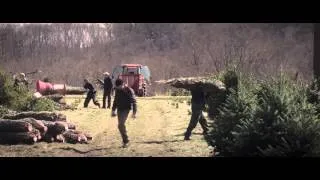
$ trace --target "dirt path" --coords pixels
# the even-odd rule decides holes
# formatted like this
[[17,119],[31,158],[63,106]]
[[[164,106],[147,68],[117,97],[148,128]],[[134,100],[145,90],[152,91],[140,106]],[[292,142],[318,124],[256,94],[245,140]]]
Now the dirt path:
[[202,135],[200,125],[195,129],[191,141],[183,141],[183,134],[190,118],[188,111],[189,107],[186,102],[180,103],[172,100],[167,97],[157,98],[138,98],[138,110],[137,119],[132,119],[130,114],[126,124],[129,137],[131,142],[128,148],[121,148],[121,137],[117,128],[117,117],[111,118],[111,109],[98,109],[91,102],[88,109],[82,108],[83,99],[79,105],[79,109],[75,111],[64,111],[63,113],[67,115],[68,120],[76,124],[79,129],[88,132],[93,135],[94,139],[90,144],[76,144],[38,143],[31,146],[22,145],[12,146],[0,146],[0,155],[3,156],[111,156],[132,157],[141,156],[145,157],[154,156],[180,156],[188,157],[193,156],[209,156],[210,150]]

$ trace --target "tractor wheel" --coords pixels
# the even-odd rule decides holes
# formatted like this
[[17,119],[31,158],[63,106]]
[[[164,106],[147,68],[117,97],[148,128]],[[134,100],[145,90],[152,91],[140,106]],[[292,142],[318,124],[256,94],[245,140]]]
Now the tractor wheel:
[[144,97],[148,96],[147,95],[146,87],[143,87],[143,91],[142,96]]

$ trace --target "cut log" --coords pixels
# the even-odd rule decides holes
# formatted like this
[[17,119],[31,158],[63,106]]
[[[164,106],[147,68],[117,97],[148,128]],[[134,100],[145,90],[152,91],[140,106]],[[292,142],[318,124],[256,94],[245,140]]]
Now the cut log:
[[[47,130],[45,134],[46,136],[53,136],[51,137],[50,138],[54,138],[53,135],[54,137],[53,133],[54,134],[53,132],[55,132],[55,122],[47,121],[41,121],[47,128]],[[48,137],[46,137],[47,139],[46,141],[49,142],[51,142],[51,140],[48,140]]]
[[76,130],[76,125],[72,123],[68,122],[67,121],[68,125],[68,129]]
[[37,142],[37,138],[34,134],[33,132],[0,132],[0,143],[3,144],[21,144],[19,143],[26,144],[35,144],[33,143]]
[[36,138],[37,136],[37,140],[41,140],[42,138],[40,131],[37,129],[33,128],[32,132],[35,136]]
[[82,132],[78,130],[70,129],[66,132],[68,133],[77,134],[81,134]]
[[56,122],[54,128],[55,128],[55,132],[57,132],[57,134],[61,134],[67,131],[68,129],[68,124],[64,122]]
[[66,100],[65,99],[61,99],[57,102],[62,105],[66,105]]
[[83,143],[87,143],[88,141],[87,137],[82,133],[78,135],[80,137],[80,141],[78,142]]
[[84,133],[84,134],[89,142],[90,141],[94,138],[89,134],[87,133]]
[[41,93],[37,92],[36,92],[32,95],[34,96],[32,97],[37,99],[43,97]]
[[71,95],[80,95],[85,93],[86,91],[87,93],[86,89],[85,89],[82,87],[78,87],[66,86],[66,94]]
[[67,129],[71,130],[69,129],[75,130],[76,128],[75,124],[68,122],[59,122],[59,123],[64,125],[68,128]]
[[0,119],[0,132],[31,132],[32,130],[33,129],[31,124],[27,122],[23,121],[20,121],[16,120],[16,121]]
[[68,130],[68,128],[64,123],[56,122],[52,124],[53,123],[49,123],[45,122],[47,125],[48,129],[47,134],[49,134],[53,136],[54,138],[57,135],[61,134]]
[[49,121],[40,120],[47,128],[49,132],[49,129],[53,127],[55,124],[55,122]]
[[67,127],[68,131],[70,129],[75,130],[76,128],[75,124],[69,122],[65,122],[60,121],[55,123],[58,123],[62,124]]
[[54,140],[56,141],[54,142],[64,143],[65,141],[65,139],[63,135],[62,134],[57,134],[59,135],[56,135]]
[[63,133],[64,139],[65,137],[66,142],[74,144],[79,143],[81,140],[81,136],[80,138],[79,134],[75,134],[70,131],[65,131],[67,132]]
[[[40,134],[44,134],[46,133],[48,129],[44,124],[42,121],[34,119],[35,118],[25,118],[23,119],[19,119],[19,121],[22,121],[30,123],[33,127],[40,131]],[[13,121],[12,119],[11,121]]]
[[94,138],[89,134],[78,130],[74,130],[70,129],[69,128],[68,133],[77,134],[79,135],[82,134],[88,139],[86,140],[91,140]]
[[45,136],[43,138],[44,141],[48,143],[50,143],[54,142],[55,139],[53,135],[47,133],[46,135],[45,133]]
[[44,111],[38,112],[29,111],[31,112],[24,112],[18,113],[14,115],[7,115],[2,118],[5,119],[14,119],[14,120],[26,118],[33,118],[37,120],[55,121],[66,121],[66,116],[60,113]]
[[34,121],[38,123],[32,124],[35,128],[39,130],[42,135],[46,134],[47,130],[48,132],[48,127],[44,125],[44,123],[43,122],[39,120],[36,120]]
[[48,132],[46,132],[54,136],[55,136],[59,134],[61,134],[67,131],[68,130],[68,126],[64,123],[59,122],[55,122],[53,125],[48,123]]
[[222,81],[212,79],[207,77],[188,77],[184,78],[177,78],[166,80],[160,80],[155,82],[159,84],[164,84],[169,85],[176,88],[181,88],[185,89],[190,90],[198,88],[202,88],[204,92],[215,93],[213,92],[225,91],[226,89],[224,83],[220,82]]
[[68,123],[66,122],[57,121],[59,122],[55,122],[56,126],[60,126],[61,128],[65,129],[66,132],[68,129]]

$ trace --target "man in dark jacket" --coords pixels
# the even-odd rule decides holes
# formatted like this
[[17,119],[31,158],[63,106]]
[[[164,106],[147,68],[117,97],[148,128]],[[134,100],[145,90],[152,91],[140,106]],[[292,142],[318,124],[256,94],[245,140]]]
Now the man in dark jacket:
[[120,132],[123,142],[123,147],[125,147],[128,145],[129,141],[126,129],[125,123],[127,119],[128,115],[131,109],[133,112],[131,117],[136,118],[137,106],[135,95],[133,89],[124,85],[122,80],[121,79],[117,79],[115,83],[115,97],[113,102],[112,111],[112,116],[116,116],[115,112],[117,109],[118,123],[118,128]]
[[192,89],[191,92],[192,97],[191,101],[192,107],[191,105],[192,112],[191,121],[190,119],[189,125],[186,131],[184,140],[190,140],[190,138],[192,131],[196,126],[198,122],[199,122],[203,130],[203,134],[206,135],[208,131],[208,127],[207,122],[203,114],[203,111],[205,107],[205,94],[202,90],[201,87],[197,87],[199,88]]
[[109,73],[107,72],[105,72],[104,75],[105,75],[103,85],[104,92],[103,93],[103,107],[101,108],[106,108],[106,98],[108,98],[108,104],[107,108],[110,109],[111,103],[111,94],[113,86],[111,78]]
[[86,98],[84,104],[84,108],[87,108],[90,101],[92,99],[94,104],[100,108],[100,105],[96,99],[96,91],[91,83],[88,83],[90,82],[86,79],[84,79],[84,88],[88,90]]

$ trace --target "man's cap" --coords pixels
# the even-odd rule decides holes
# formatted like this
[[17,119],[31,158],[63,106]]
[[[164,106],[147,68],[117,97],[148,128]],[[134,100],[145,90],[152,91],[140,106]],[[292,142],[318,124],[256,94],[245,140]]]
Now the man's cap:
[[110,73],[108,72],[104,72],[103,75],[110,75]]
[[20,73],[20,76],[25,77],[25,73]]

